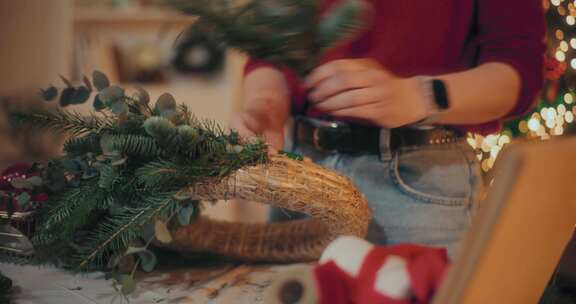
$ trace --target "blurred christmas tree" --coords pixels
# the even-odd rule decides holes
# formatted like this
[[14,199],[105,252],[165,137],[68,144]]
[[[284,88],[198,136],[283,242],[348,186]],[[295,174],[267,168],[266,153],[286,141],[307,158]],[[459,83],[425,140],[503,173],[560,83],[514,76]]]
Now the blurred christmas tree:
[[532,112],[517,120],[506,122],[501,133],[486,136],[476,135],[471,135],[468,140],[471,145],[478,150],[478,157],[482,162],[482,170],[489,171],[492,167],[499,153],[506,144],[510,143],[512,139],[519,140],[546,140],[551,137],[571,133],[576,133],[576,126],[573,122],[576,114],[576,109],[574,105],[576,85],[576,1],[562,0],[543,0],[547,24],[547,48],[544,71],[545,75],[545,82],[538,105]]

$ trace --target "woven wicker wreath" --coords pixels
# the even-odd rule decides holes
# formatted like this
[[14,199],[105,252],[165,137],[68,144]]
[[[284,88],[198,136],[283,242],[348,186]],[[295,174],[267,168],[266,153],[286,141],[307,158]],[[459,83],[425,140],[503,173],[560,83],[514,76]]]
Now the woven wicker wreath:
[[180,227],[172,232],[173,242],[161,246],[181,252],[190,252],[207,251],[246,261],[263,261],[278,262],[309,261],[318,259],[324,248],[339,235],[365,236],[371,216],[371,212],[364,197],[352,184],[348,178],[310,162],[293,160],[284,156],[272,156],[267,164],[242,168],[229,177],[216,183],[202,183],[184,190],[198,199],[205,200],[221,199],[226,200],[235,198],[261,202],[272,206],[308,214],[312,218],[287,222],[259,224],[237,223],[218,221],[203,217],[189,225]]

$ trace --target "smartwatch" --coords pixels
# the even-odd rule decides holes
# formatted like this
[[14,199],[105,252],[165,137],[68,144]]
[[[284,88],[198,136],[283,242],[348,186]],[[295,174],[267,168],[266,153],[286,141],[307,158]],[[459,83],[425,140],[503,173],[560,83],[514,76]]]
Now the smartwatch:
[[450,108],[450,104],[448,94],[445,82],[443,80],[425,76],[418,76],[417,79],[419,80],[422,93],[422,100],[425,105],[427,113],[425,118],[415,124],[417,126],[422,126],[429,125],[435,121],[436,115]]
[[437,107],[438,111],[444,111],[448,109],[449,107],[449,103],[447,91],[446,86],[443,80],[437,79],[432,79],[431,82],[432,89],[433,95],[433,101]]

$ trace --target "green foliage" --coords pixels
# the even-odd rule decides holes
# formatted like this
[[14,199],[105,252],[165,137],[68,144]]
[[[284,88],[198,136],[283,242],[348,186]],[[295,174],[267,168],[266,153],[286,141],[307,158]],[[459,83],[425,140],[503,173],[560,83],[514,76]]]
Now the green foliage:
[[[43,169],[40,180],[21,180],[19,186],[31,188],[41,186],[50,192],[49,199],[39,210],[39,223],[32,240],[36,250],[35,263],[52,264],[74,270],[110,269],[118,266],[114,261],[128,255],[136,257],[143,270],[149,271],[155,266],[155,257],[146,249],[151,240],[145,237],[144,228],[150,225],[157,226],[155,238],[167,240],[172,223],[188,224],[198,215],[199,203],[177,194],[183,189],[207,178],[214,179],[222,178],[243,166],[261,163],[267,161],[267,148],[262,141],[246,143],[234,132],[226,132],[212,122],[196,120],[186,105],[178,105],[171,94],[163,94],[153,106],[148,93],[140,88],[132,98],[122,87],[111,86],[105,74],[94,72],[92,83],[85,79],[82,88],[100,90],[94,97],[98,113],[85,116],[64,110],[12,114],[12,124],[31,125],[71,134],[64,146],[64,155],[48,163]],[[17,201],[23,204],[31,199],[25,195],[17,197]],[[78,90],[66,79],[66,87],[61,94],[68,89]],[[131,289],[130,282],[126,281],[126,289]],[[84,103],[89,98],[81,97]],[[69,101],[75,97],[65,97]],[[134,248],[141,248],[137,253]]]
[[41,89],[42,98],[47,101],[52,101],[58,94],[58,89],[53,86],[51,86],[46,89],[42,90]]
[[90,133],[98,134],[103,131],[113,129],[114,121],[106,117],[98,117],[94,115],[90,116],[84,116],[78,113],[61,110],[49,111],[41,111],[39,110],[35,112],[25,113],[11,113],[10,118],[12,124],[16,127],[23,125],[31,127],[50,129],[57,132],[64,132],[76,136],[83,134]]
[[289,67],[302,76],[307,74],[318,64],[319,58],[325,50],[351,37],[364,27],[365,18],[360,18],[360,14],[365,11],[365,7],[360,0],[342,0],[325,15],[318,16],[318,1],[312,0],[249,0],[237,5],[237,1],[193,0],[165,0],[170,4],[186,13],[199,16],[200,20],[193,25],[198,30],[209,34],[211,39],[216,43],[221,43],[244,52],[252,57],[270,62],[279,65]]
[[97,70],[93,72],[93,84],[95,88],[99,91],[101,91],[108,87],[109,87],[110,83],[107,76],[103,73]]
[[157,263],[157,260],[156,255],[145,247],[129,247],[126,252],[125,256],[133,254],[137,254],[140,259],[140,265],[143,271],[147,272],[151,272],[155,267]]
[[365,9],[363,1],[357,0],[348,0],[337,5],[327,12],[320,21],[318,32],[318,43],[321,50],[326,50],[344,40],[349,39],[351,35],[359,31],[363,26],[361,19],[361,15]]

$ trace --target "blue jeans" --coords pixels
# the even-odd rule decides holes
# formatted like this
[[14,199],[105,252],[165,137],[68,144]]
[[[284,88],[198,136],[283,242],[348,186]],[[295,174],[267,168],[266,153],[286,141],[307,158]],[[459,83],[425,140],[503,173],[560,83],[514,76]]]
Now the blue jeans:
[[[380,154],[359,154],[355,155],[321,151],[309,145],[295,143],[290,150],[304,155],[319,164],[349,177],[365,196],[373,212],[373,217],[367,237],[369,241],[379,244],[413,243],[447,248],[452,256],[460,240],[470,224],[471,218],[477,207],[483,190],[483,181],[479,163],[471,147],[464,141],[451,144],[404,147],[392,152],[388,146],[389,130],[382,130]],[[276,220],[294,215],[283,210],[272,210],[272,219]]]

